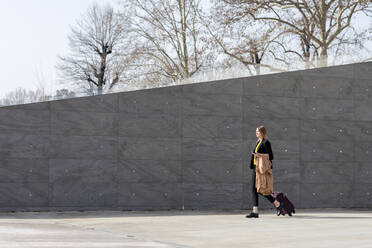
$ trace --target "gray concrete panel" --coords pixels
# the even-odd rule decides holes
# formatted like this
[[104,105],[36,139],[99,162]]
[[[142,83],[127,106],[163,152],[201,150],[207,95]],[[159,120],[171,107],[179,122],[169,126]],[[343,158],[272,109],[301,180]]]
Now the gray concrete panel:
[[118,99],[117,101],[118,94],[110,94],[106,95],[99,95],[91,97],[83,97],[67,99],[59,100],[50,102],[50,107],[51,111],[66,111],[89,112],[95,112],[108,113],[117,112],[117,105]]
[[332,120],[348,120],[350,121],[354,119],[354,109],[353,100],[335,99],[326,99],[306,98],[301,99],[301,119],[309,119]]
[[120,183],[119,186],[118,206],[125,210],[142,210],[165,209],[182,209],[183,197],[182,189],[181,184],[173,183],[157,183],[155,184],[151,183],[147,184],[143,183]]
[[62,182],[71,180],[75,180],[84,183],[112,182],[116,179],[117,171],[117,161],[115,160],[83,159],[50,159],[49,166],[49,171],[50,183]]
[[173,160],[181,160],[181,142],[179,138],[145,138],[119,137],[119,159],[138,159]]
[[278,160],[284,160],[299,161],[300,155],[300,145],[298,140],[271,140],[271,145],[274,157],[273,163],[275,167],[275,161]]
[[273,164],[274,164],[273,169],[273,173],[274,181],[277,183],[298,183],[301,181],[300,174],[300,161],[298,160],[282,160],[274,159]]
[[193,209],[238,209],[242,207],[242,184],[199,184],[183,183],[184,201],[184,207],[186,210]]
[[135,114],[119,113],[119,136],[136,137],[179,137],[181,134],[181,121],[178,115],[169,114],[167,115],[140,114]]
[[250,77],[243,83],[244,91],[244,95],[250,96],[248,95],[257,96],[261,95],[264,96],[269,96],[292,97],[300,97],[300,86],[299,82],[300,78],[300,73],[289,73],[285,75],[279,74],[271,74],[263,76],[255,77]]
[[354,99],[358,100],[359,99],[371,99],[372,97],[372,78],[368,78],[370,79],[354,79],[352,86],[353,86],[353,93]]
[[353,95],[353,79],[347,78],[337,78],[333,77],[316,76],[313,75],[309,76],[303,76],[301,82],[301,97],[318,98],[329,98],[348,99],[352,99]]
[[301,140],[322,141],[353,141],[358,131],[353,122],[349,121],[338,121],[316,120],[301,120]]
[[354,124],[355,136],[355,140],[358,141],[367,141],[372,142],[372,121],[355,121]]
[[355,176],[355,184],[366,183],[366,184],[371,183],[372,183],[371,179],[372,173],[372,168],[371,161],[366,159],[366,160],[359,162],[355,162],[354,174]]
[[144,90],[122,93],[119,94],[119,112],[124,113],[131,113],[154,114],[175,114],[179,113],[181,104],[180,97],[182,92],[181,87],[166,87],[164,88],[160,88]]
[[353,65],[354,69],[354,78],[359,79],[371,79],[372,77],[371,62],[367,62],[365,63],[357,63]]
[[50,115],[48,110],[34,110],[14,109],[10,109],[0,108],[0,134],[27,134],[42,135],[49,134],[49,125]]
[[85,159],[109,159],[116,158],[117,150],[117,138],[108,136],[72,136],[54,135],[50,135],[50,158],[78,159],[84,158]]
[[265,127],[266,128],[268,133],[269,139],[274,140],[292,140],[290,141],[297,140],[300,136],[300,122],[299,120],[291,119],[266,119],[262,122]]
[[0,206],[3,208],[11,207],[15,208],[22,207],[48,207],[48,182],[24,182],[10,183],[6,183],[0,182]]
[[182,100],[182,111],[183,115],[204,115],[227,116],[241,116],[242,107],[241,102],[241,95],[212,94],[208,94],[184,93]]
[[242,161],[242,168],[243,166],[242,171],[242,179],[243,183],[249,181],[251,176],[251,170],[249,166],[249,162],[247,161]]
[[302,183],[300,187],[301,191],[300,192],[301,201],[300,206],[302,208],[326,208],[336,206],[340,208],[353,206],[353,193],[352,186],[348,184],[340,183],[342,184],[329,184],[331,183],[323,184],[310,184]]
[[166,183],[182,183],[182,175],[181,160],[156,160],[152,159],[144,160],[135,159],[137,160],[124,159],[119,161],[116,177],[116,181],[120,183],[143,183],[147,184]]
[[182,87],[183,93],[200,94],[200,93],[209,94],[236,94],[241,95],[243,92],[243,86],[242,84],[248,79],[246,78],[233,78],[235,79],[220,80],[211,82],[193,83],[195,84],[182,85]]
[[290,119],[295,119],[299,118],[300,114],[300,99],[298,98],[274,97],[266,96],[243,96],[243,114],[244,112],[243,121],[244,121],[250,118],[267,118]]
[[327,183],[344,183],[350,185],[354,182],[354,163],[352,162],[347,163],[343,162],[303,162],[301,165],[301,182],[306,183],[320,183],[318,184]]
[[252,189],[251,180],[248,181],[250,182],[244,182],[242,186],[242,207],[243,209],[247,209],[252,210],[253,204],[252,196],[252,192],[251,187]]
[[354,161],[354,151],[353,153],[354,146],[353,142],[347,142],[339,141],[341,142],[333,141],[335,142],[329,141],[309,141],[303,140],[301,144],[301,160],[304,162],[350,162]]
[[64,207],[113,207],[117,206],[118,194],[117,196],[118,188],[117,183],[111,182],[86,182],[80,181],[75,178],[67,178],[64,180],[60,180],[50,184],[50,206],[55,207],[63,206]]
[[242,183],[242,160],[203,160],[201,161],[197,160],[191,160],[187,161],[182,161],[182,172],[183,182],[188,183],[210,183],[231,183],[229,184],[238,183]]
[[227,138],[238,139],[242,138],[242,122],[241,117],[229,116],[221,116],[199,115],[195,116],[191,115],[187,115],[183,117],[182,132],[184,138]]
[[356,141],[354,146],[355,160],[355,161],[362,162],[368,161],[372,161],[372,143],[370,142],[368,142]]
[[47,158],[49,154],[49,137],[46,135],[34,135],[12,134],[0,134],[0,159],[13,158]]
[[112,136],[117,135],[118,121],[117,114],[113,113],[86,112],[64,111],[53,111],[51,115],[51,119],[50,123],[51,127],[51,134],[62,135],[84,135],[97,136],[95,135],[104,136]]
[[354,112],[355,120],[360,121],[372,121],[372,113],[371,109],[372,103],[372,99],[368,98],[369,99],[360,99],[362,100],[356,99],[354,101]]
[[233,160],[240,157],[242,152],[242,141],[237,139],[203,139],[183,138],[182,151],[183,151],[182,158],[184,160]]
[[48,169],[49,163],[48,159],[43,158],[45,159],[16,158],[11,159],[0,159],[0,182],[5,183],[21,183],[25,182],[29,183],[34,182],[49,182],[49,171]]
[[354,192],[353,190],[354,203],[353,207],[364,208],[371,208],[372,206],[372,183],[357,183],[356,182]]

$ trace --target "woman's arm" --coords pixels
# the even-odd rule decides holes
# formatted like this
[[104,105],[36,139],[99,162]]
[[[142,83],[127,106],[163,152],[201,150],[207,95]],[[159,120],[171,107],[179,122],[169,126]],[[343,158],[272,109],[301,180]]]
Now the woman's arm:
[[271,143],[267,140],[266,144],[265,145],[267,152],[269,155],[269,159],[270,161],[274,159],[273,152],[272,153]]

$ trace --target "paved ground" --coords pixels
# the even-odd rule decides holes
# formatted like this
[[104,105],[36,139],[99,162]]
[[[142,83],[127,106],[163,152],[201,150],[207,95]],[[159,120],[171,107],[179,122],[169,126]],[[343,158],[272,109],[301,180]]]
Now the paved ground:
[[372,247],[372,210],[348,210],[323,209],[319,210],[300,210],[292,217],[278,217],[271,211],[262,211],[259,219],[246,219],[244,211],[224,212],[165,211],[153,212],[124,212],[108,211],[92,212],[0,213],[0,247],[4,248],[21,247],[49,248],[68,247],[81,247],[88,248],[100,247],[104,248],[133,247],[178,247],[182,248],[191,247],[206,247],[211,248],[226,247],[230,248],[235,247],[312,247],[338,247],[359,247]]

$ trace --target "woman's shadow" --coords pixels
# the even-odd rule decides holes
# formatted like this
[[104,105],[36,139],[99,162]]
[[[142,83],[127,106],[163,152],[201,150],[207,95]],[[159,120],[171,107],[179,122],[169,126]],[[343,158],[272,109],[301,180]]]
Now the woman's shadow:
[[372,219],[372,217],[353,216],[325,216],[307,215],[293,215],[293,216],[289,218],[302,219],[342,219],[346,220],[348,219],[352,220],[359,219]]

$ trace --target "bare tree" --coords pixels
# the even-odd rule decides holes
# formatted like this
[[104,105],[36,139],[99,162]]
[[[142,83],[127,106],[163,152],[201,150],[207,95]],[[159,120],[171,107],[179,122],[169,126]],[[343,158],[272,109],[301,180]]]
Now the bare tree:
[[24,88],[20,87],[19,87],[14,90],[8,93],[1,99],[0,100],[0,106],[14,105],[19,104],[38,102],[50,100],[52,97],[49,95],[45,95],[44,91],[40,89],[32,90],[28,90]]
[[60,57],[60,62],[57,66],[60,72],[62,80],[77,84],[81,87],[84,87],[86,91],[92,92],[96,87],[100,93],[106,84],[109,89],[119,83],[124,72],[126,64],[128,63],[126,54],[124,54],[125,48],[128,45],[125,32],[127,29],[126,23],[118,16],[110,5],[101,6],[94,4],[87,12],[87,13],[81,20],[77,22],[76,26],[71,28],[71,33],[68,38],[71,52],[67,57]]
[[370,16],[372,6],[370,0],[320,0],[318,1],[310,0],[220,0],[234,8],[234,12],[236,16],[243,16],[247,15],[251,16],[254,20],[261,21],[278,23],[287,31],[297,35],[301,38],[302,45],[304,49],[304,55],[309,57],[309,48],[314,44],[315,51],[319,53],[321,65],[327,65],[328,50],[335,42],[339,42],[340,35],[350,27],[353,16],[359,12],[363,12]]
[[272,50],[275,49],[276,44],[275,43],[277,38],[280,34],[275,25],[264,25],[255,21],[247,15],[243,16],[236,16],[229,5],[218,0],[215,0],[213,6],[210,11],[205,14],[198,12],[199,17],[209,33],[212,43],[216,43],[222,52],[224,54],[228,56],[224,62],[224,66],[228,67],[235,64],[234,61],[237,61],[246,67],[251,75],[260,74],[261,68],[266,68],[272,70],[280,71],[281,69],[273,65],[267,58],[272,55]]
[[71,98],[75,97],[75,92],[71,91],[67,89],[58,89],[60,90],[56,90],[55,97],[56,99],[60,99]]
[[28,94],[26,89],[19,87],[14,90],[6,94],[4,98],[2,100],[2,105],[9,105],[22,104],[28,102]]
[[127,1],[123,1],[122,7],[126,13],[128,8],[133,12],[132,27],[136,35],[137,53],[137,76],[148,82],[153,83],[161,81],[167,83],[191,77],[196,73],[200,71],[202,67],[208,66],[213,60],[213,55],[209,51],[210,45],[205,38],[206,34],[202,26],[198,20],[196,10],[200,8],[200,0],[131,0]]

